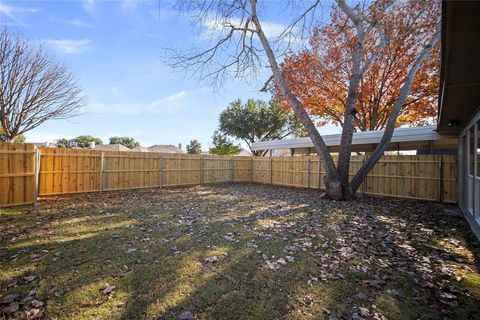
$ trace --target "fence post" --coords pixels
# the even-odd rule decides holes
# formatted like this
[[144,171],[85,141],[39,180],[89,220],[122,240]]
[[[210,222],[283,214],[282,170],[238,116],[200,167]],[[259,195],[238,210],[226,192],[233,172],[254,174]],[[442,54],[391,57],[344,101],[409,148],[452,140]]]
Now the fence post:
[[159,188],[162,188],[163,178],[163,156],[160,155],[159,160]]
[[251,183],[253,183],[254,179],[254,158],[252,155],[250,165],[251,180]]
[[[364,185],[366,181],[367,177],[365,177],[362,182],[361,185],[361,193],[363,197],[364,191]],[[362,164],[361,166],[362,168],[365,162],[365,155],[363,155],[362,158],[361,164]]]
[[104,166],[104,152],[101,152],[100,163],[100,192],[104,191],[103,190],[103,184]]
[[35,147],[34,160],[35,186],[34,203],[34,205],[36,205],[38,201],[39,191],[39,182],[40,164],[41,154],[39,149]]
[[200,156],[200,184],[201,186],[204,182],[204,160],[203,156]]
[[230,156],[230,165],[231,175],[230,182],[234,182],[235,180],[235,172],[234,168],[235,162],[233,156]]
[[311,162],[310,158],[308,158],[307,163],[307,188],[310,188],[310,176],[311,166]]
[[318,189],[322,188],[321,187],[321,159],[319,155],[318,164]]
[[439,194],[438,196],[439,202],[443,202],[443,158],[440,154],[439,156],[438,163],[439,170],[438,181],[438,190]]
[[270,157],[270,185],[273,185],[273,157]]

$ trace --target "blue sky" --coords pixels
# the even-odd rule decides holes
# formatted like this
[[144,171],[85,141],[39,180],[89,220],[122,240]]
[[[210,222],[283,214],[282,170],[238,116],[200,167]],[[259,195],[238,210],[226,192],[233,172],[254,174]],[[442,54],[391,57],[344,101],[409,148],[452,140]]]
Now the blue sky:
[[[68,120],[51,121],[26,134],[27,140],[33,142],[51,141],[63,137],[72,138],[81,134],[89,134],[100,137],[106,144],[110,136],[131,136],[146,146],[157,144],[180,144],[184,146],[192,139],[198,139],[206,151],[213,131],[218,127],[218,115],[233,100],[239,98],[245,100],[249,98],[270,99],[270,95],[259,91],[268,75],[268,71],[248,82],[238,79],[230,79],[218,91],[164,64],[165,48],[171,46],[188,49],[195,45],[208,45],[208,38],[194,31],[186,19],[180,16],[164,1],[98,1],[93,0],[77,1],[0,1],[0,22],[20,32],[32,42],[40,43],[57,59],[64,62],[77,78],[87,98],[87,105],[82,115]],[[280,15],[268,22],[272,30],[280,29],[287,19]],[[324,128],[323,132],[339,132],[334,128]]]

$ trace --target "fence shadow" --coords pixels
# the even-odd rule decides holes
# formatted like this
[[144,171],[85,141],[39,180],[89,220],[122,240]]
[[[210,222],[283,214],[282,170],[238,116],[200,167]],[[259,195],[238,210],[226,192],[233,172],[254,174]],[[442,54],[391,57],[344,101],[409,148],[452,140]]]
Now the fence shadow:
[[[433,318],[473,318],[478,302],[474,296],[464,295],[463,280],[456,281],[457,273],[442,269],[452,264],[471,267],[478,274],[479,248],[463,218],[442,214],[442,205],[429,202],[364,197],[355,202],[336,202],[319,199],[319,191],[254,185],[228,184],[180,189],[115,192],[92,195],[77,195],[42,204],[26,213],[12,211],[7,224],[2,224],[0,260],[2,296],[14,292],[24,295],[32,288],[38,288],[37,297],[46,303],[46,314],[61,319],[79,315],[87,318],[154,319],[177,319],[182,312],[190,312],[199,318],[217,319],[252,318],[274,319],[283,318],[327,318],[328,311],[340,318],[349,318],[361,312],[360,307],[366,307],[371,314],[381,313],[395,319],[414,319],[420,314]],[[456,295],[457,307],[442,303],[444,292]],[[106,283],[116,286],[111,295],[102,292]],[[27,283],[22,278],[34,274],[37,279]],[[11,280],[18,280],[18,287],[6,288]],[[288,256],[295,258],[283,264],[276,261]],[[213,256],[217,261],[207,260]]]

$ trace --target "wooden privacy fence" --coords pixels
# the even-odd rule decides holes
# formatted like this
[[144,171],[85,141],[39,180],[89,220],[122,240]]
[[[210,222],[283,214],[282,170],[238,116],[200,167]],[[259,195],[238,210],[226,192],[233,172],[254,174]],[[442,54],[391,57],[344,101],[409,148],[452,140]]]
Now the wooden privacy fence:
[[[35,203],[37,197],[62,194],[148,188],[182,186],[226,182],[248,182],[319,189],[324,187],[324,168],[318,156],[293,157],[275,157],[271,158],[149,153],[141,152],[120,152],[79,149],[37,148],[32,145],[8,144],[0,144],[0,207]],[[429,155],[407,156],[402,155],[383,157],[364,181],[358,193],[440,201],[455,203],[457,199],[457,157],[452,155]],[[353,156],[350,175],[355,174],[364,159],[359,156]]]
[[[359,188],[358,193],[437,201],[453,203],[457,203],[457,156],[453,155],[386,155],[378,162]],[[325,188],[324,181],[325,173],[323,164],[318,156],[304,156],[296,157],[253,158],[253,182],[277,185],[321,189]],[[350,170],[351,179],[365,160],[363,156],[352,156]]]
[[167,154],[144,152],[120,152],[72,149],[40,148],[39,192],[39,196],[43,196],[72,193],[92,192],[146,188],[184,186],[211,183],[251,181],[251,157],[236,157],[201,155]]

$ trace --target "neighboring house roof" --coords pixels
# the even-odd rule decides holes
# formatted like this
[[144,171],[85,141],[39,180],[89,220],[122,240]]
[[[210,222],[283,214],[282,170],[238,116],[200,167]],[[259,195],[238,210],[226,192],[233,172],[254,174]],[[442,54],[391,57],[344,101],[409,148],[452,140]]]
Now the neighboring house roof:
[[150,152],[150,151],[147,147],[139,146],[137,147],[136,147],[132,149],[131,150],[131,151],[140,152]]
[[123,145],[119,144],[101,144],[99,145],[95,145],[94,149],[96,150],[109,151],[133,151]]
[[252,153],[247,150],[243,148],[242,147],[240,151],[237,155],[236,153],[236,156],[252,156]]
[[58,146],[54,143],[48,142],[36,142],[34,143],[30,143],[28,144],[32,144],[37,147],[56,147]]
[[147,148],[151,151],[149,152],[166,153],[178,153],[185,154],[186,152],[186,151],[179,149],[177,146],[173,145],[154,145]]
[[[272,151],[272,156],[291,156],[291,150],[289,149],[285,149],[286,148],[282,149],[277,149]],[[267,153],[266,156],[268,156],[271,154]]]
[[[399,128],[395,129],[388,150],[398,150],[439,149],[456,148],[458,143],[456,136],[450,135],[441,135],[436,130],[436,126],[424,126],[420,127]],[[294,149],[296,153],[315,153],[314,145],[309,137],[305,138],[287,139],[280,140],[257,142],[252,145],[252,150],[260,150]],[[376,130],[372,131],[356,132],[353,134],[352,151],[372,151],[380,141],[383,135],[384,130]],[[323,135],[324,141],[331,152],[337,152],[341,139],[341,134]]]

